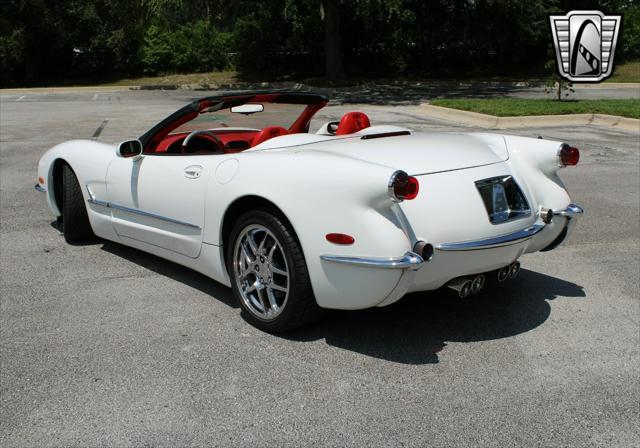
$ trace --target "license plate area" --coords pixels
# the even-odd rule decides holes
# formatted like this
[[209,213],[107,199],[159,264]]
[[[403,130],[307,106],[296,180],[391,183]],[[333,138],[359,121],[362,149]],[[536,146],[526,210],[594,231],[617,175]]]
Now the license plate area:
[[485,179],[475,182],[477,188],[483,201],[491,223],[498,224],[517,219],[527,217],[531,215],[531,210],[526,198],[512,176],[508,175]]

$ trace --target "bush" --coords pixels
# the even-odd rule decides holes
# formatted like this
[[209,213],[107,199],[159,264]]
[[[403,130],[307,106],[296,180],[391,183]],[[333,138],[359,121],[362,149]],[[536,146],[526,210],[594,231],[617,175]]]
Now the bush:
[[621,58],[619,59],[630,61],[640,58],[640,4],[631,4],[623,14],[622,32],[618,42],[620,48]]
[[192,24],[182,25],[174,32],[167,31],[158,25],[153,25],[146,31],[142,53],[142,59],[146,73],[155,74],[170,71],[201,72],[226,69],[231,66],[229,54],[232,50],[233,44],[230,33],[219,32],[208,20],[202,20]]
[[142,60],[145,73],[157,74],[171,69],[175,50],[171,33],[168,32],[155,25],[151,25],[147,30],[144,37],[144,44],[142,48]]
[[197,72],[205,72],[215,70],[223,70],[229,67],[229,56],[231,41],[228,33],[220,33],[216,29],[210,22],[203,20],[190,25],[180,27],[174,35],[174,39],[175,49],[172,61],[175,69],[180,71]]
[[14,82],[20,75],[19,70],[24,61],[23,48],[23,29],[15,30],[10,34],[4,35],[0,35],[0,86],[4,85],[8,85]]

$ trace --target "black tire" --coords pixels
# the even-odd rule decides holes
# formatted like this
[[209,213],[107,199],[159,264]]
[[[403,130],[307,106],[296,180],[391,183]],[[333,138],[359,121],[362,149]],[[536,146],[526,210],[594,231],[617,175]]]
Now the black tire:
[[65,164],[62,169],[62,229],[66,242],[72,244],[85,242],[95,239],[95,235],[92,230],[88,217],[85,203],[79,183],[73,171],[69,165]]
[[[259,329],[271,333],[282,333],[302,326],[320,318],[323,310],[318,306],[314,297],[306,264],[300,244],[293,230],[286,224],[286,220],[276,211],[264,209],[251,211],[244,214],[235,222],[228,241],[226,255],[227,266],[231,281],[233,292],[242,310],[242,315],[244,319]],[[289,273],[288,280],[288,293],[286,301],[279,314],[271,320],[266,320],[257,316],[245,302],[239,288],[234,269],[234,257],[236,244],[244,229],[254,224],[266,228],[275,236],[282,247]]]

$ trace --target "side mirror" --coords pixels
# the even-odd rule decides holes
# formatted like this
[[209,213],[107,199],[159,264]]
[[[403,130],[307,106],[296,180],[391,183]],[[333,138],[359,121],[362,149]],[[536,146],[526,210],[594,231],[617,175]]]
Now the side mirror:
[[142,143],[138,139],[134,140],[131,140],[123,142],[118,145],[117,151],[117,155],[124,158],[129,158],[136,157],[141,155],[143,151]]

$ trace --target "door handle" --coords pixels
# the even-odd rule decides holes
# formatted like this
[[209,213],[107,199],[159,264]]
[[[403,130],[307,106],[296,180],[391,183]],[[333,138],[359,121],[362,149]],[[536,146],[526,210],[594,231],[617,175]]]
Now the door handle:
[[185,177],[192,179],[196,179],[199,178],[202,172],[203,167],[199,165],[193,165],[186,167],[184,170]]

